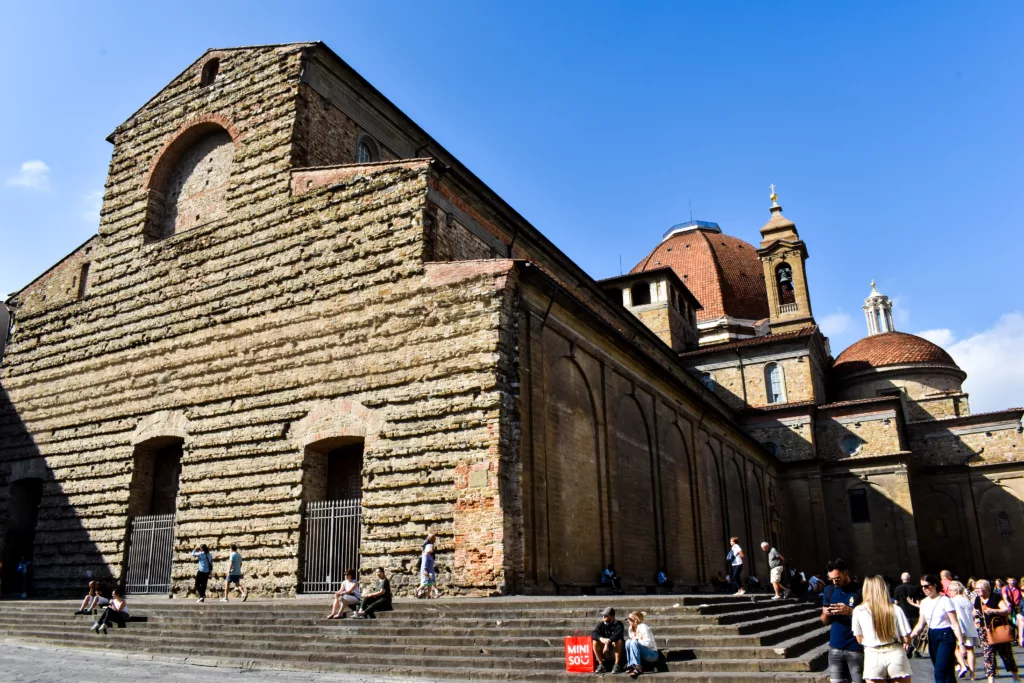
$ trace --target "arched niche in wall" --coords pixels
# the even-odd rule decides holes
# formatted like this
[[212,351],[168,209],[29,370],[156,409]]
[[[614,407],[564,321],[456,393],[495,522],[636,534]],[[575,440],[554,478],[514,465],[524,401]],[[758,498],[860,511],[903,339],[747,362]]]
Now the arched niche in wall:
[[985,490],[977,499],[978,525],[985,564],[984,570],[991,576],[1009,576],[1014,574],[1024,561],[1024,545],[1021,541],[1024,536],[1024,507],[1020,493],[1003,484],[996,483]]
[[611,514],[615,543],[616,571],[627,581],[650,584],[660,562],[658,543],[658,525],[655,513],[655,498],[651,452],[651,440],[647,420],[635,395],[624,395],[616,402],[612,419],[611,439],[613,443],[611,466]]
[[675,582],[694,583],[698,582],[696,530],[693,513],[693,493],[691,477],[691,460],[686,440],[678,424],[667,422],[659,426],[659,445],[661,453],[660,475],[663,511],[666,566],[669,575]]
[[156,158],[146,182],[148,192],[145,237],[147,241],[157,241],[226,217],[228,212],[227,197],[231,180],[236,136],[233,130],[214,120],[197,121],[180,131],[164,147]]
[[602,569],[602,548],[599,541],[602,516],[600,501],[598,467],[597,412],[589,384],[581,368],[568,356],[554,361],[548,370],[547,403],[545,427],[545,471],[547,486],[546,509],[549,569],[554,582],[594,583]]
[[727,511],[728,537],[736,536],[740,538],[740,544],[744,549],[745,553],[749,557],[754,546],[754,539],[747,538],[747,530],[745,514],[745,507],[744,477],[740,459],[736,456],[724,459],[723,467],[725,480],[725,506]]

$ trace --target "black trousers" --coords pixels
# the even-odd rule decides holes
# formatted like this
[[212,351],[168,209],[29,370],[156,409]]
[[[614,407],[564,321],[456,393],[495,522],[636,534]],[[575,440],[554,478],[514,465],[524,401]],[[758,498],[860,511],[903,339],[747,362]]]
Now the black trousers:
[[732,583],[736,585],[738,589],[742,588],[741,577],[743,566],[742,564],[738,565],[732,565],[731,568],[730,579]]
[[100,625],[114,623],[123,628],[127,623],[128,615],[108,606],[103,608],[103,611],[98,621]]
[[205,598],[210,574],[209,572],[198,571],[195,577],[195,591],[201,598]]
[[363,598],[359,605],[358,610],[365,613],[370,618],[375,618],[375,612],[380,611],[389,611],[392,609],[391,598],[387,596],[382,596],[375,598]]

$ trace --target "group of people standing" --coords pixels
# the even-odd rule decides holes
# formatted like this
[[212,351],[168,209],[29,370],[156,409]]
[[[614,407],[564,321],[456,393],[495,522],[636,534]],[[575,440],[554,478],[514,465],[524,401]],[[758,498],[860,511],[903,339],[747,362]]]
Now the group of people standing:
[[926,649],[931,660],[936,683],[950,683],[968,677],[973,681],[977,648],[983,651],[986,678],[994,682],[997,672],[997,656],[1015,681],[1019,679],[1012,649],[1014,644],[1011,602],[986,580],[970,581],[967,586],[955,580],[947,570],[939,576],[924,574],[915,585],[909,572],[902,575],[902,583],[891,592],[883,576],[867,577],[861,585],[851,577],[847,566],[840,558],[827,563],[829,584],[823,591],[822,622],[830,625],[829,665],[831,683],[859,683],[863,681],[892,681],[911,683],[910,658]]
[[[197,603],[205,602],[209,579],[213,570],[213,559],[206,545],[202,544],[193,550],[191,555],[196,558],[198,565],[193,588],[198,596]],[[220,600],[224,603],[228,601],[231,586],[235,586],[241,596],[241,600],[245,602],[248,597],[248,592],[242,585],[242,565],[243,559],[236,545],[232,543],[226,571],[223,596]]]

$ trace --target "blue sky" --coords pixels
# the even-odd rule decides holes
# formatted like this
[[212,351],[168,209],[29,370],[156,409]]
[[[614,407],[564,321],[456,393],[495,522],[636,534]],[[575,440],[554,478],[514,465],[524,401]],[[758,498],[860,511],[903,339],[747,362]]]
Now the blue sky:
[[596,278],[614,276],[649,252],[666,228],[690,217],[718,222],[725,231],[755,244],[768,214],[768,184],[775,183],[787,216],[796,222],[811,254],[808,265],[814,311],[838,352],[866,331],[860,307],[872,280],[895,300],[898,330],[922,333],[948,348],[967,370],[974,411],[1024,404],[1024,304],[1022,298],[1024,143],[1021,34],[1024,3],[694,3],[518,2],[176,3],[6,3],[0,34],[0,196],[0,296],[16,291],[93,233],[111,149],[104,137],[207,48],[322,39]]

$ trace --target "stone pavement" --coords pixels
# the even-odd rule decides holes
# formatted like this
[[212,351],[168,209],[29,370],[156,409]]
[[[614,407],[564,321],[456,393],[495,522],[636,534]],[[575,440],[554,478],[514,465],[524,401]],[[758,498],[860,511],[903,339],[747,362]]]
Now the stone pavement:
[[2,680],[12,683],[137,683],[140,679],[151,683],[223,683],[226,677],[245,683],[394,683],[410,680],[375,676],[345,674],[211,667],[154,659],[148,656],[43,647],[29,647],[0,642],[0,669]]

